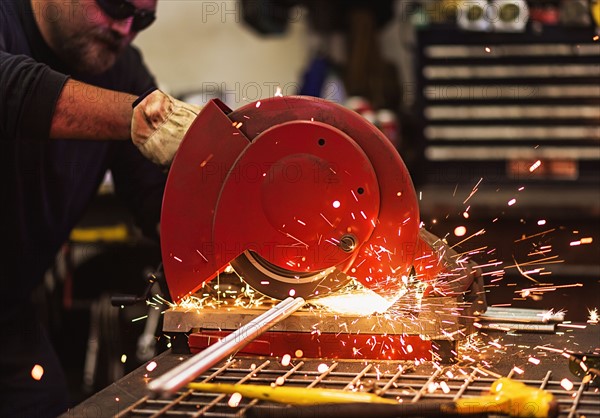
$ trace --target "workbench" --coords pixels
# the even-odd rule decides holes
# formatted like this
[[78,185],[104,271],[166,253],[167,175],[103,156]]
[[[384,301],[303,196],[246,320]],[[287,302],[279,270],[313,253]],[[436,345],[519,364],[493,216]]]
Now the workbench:
[[[552,392],[560,404],[561,417],[600,417],[600,394],[597,387],[581,384],[581,379],[571,374],[563,349],[575,353],[600,353],[600,324],[571,324],[567,322],[562,324],[556,333],[479,332],[476,337],[463,341],[455,363],[448,365],[440,365],[430,362],[420,363],[401,361],[373,361],[306,359],[293,358],[289,364],[283,365],[280,357],[238,357],[221,362],[197,380],[201,381],[210,376],[211,382],[230,383],[271,384],[277,382],[295,386],[309,386],[344,389],[376,390],[382,396],[396,398],[405,402],[419,402],[477,396],[486,390],[497,377],[506,376]],[[156,357],[152,362],[139,368],[67,412],[63,417],[90,417],[195,416],[232,417],[250,408],[273,408],[272,404],[243,399],[236,408],[228,405],[230,396],[184,391],[175,396],[163,399],[152,399],[146,389],[147,381],[159,376],[190,356],[169,350]]]

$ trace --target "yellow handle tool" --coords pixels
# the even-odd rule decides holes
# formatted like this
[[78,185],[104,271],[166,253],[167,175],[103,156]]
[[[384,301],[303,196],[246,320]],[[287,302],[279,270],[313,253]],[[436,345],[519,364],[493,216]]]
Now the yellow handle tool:
[[[288,415],[293,410],[289,408],[281,408],[282,417],[289,416],[342,418],[363,417],[369,415],[381,417],[424,416],[464,415],[500,413],[518,418],[543,418],[558,416],[558,406],[551,393],[507,378],[500,378],[493,383],[488,395],[441,402],[402,403],[370,393],[331,389],[235,384],[201,383],[189,383],[188,387],[194,390],[213,393],[239,393],[243,397],[299,406],[293,411],[296,415]],[[278,411],[272,410],[270,417],[278,417]]]
[[329,389],[294,387],[238,384],[196,383],[189,383],[188,386],[191,389],[204,392],[219,393],[239,393],[244,397],[294,405],[308,405],[332,403],[376,403],[391,404],[398,405],[397,401],[381,397],[371,393]]

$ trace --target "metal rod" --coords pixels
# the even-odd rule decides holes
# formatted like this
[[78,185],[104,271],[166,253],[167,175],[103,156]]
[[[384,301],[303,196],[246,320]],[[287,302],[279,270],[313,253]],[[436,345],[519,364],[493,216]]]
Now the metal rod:
[[196,377],[230,354],[234,353],[245,346],[257,337],[299,309],[306,303],[302,297],[290,298],[284,300],[272,308],[204,350],[178,365],[161,376],[148,383],[148,390],[160,394],[174,393]]
[[482,323],[481,329],[497,330],[502,331],[518,331],[525,332],[548,333],[553,333],[557,330],[555,324],[526,323]]
[[509,308],[488,307],[485,313],[478,318],[483,321],[523,322],[536,323],[559,322],[564,321],[564,312],[553,312],[549,310],[542,310],[507,307]]

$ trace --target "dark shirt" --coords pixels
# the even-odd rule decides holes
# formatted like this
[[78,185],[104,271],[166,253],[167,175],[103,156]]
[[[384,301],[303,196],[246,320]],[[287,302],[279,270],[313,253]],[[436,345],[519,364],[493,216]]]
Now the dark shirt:
[[116,192],[131,210],[143,231],[151,234],[159,220],[165,176],[161,170],[143,157],[130,141],[49,140],[49,132],[55,106],[64,84],[69,77],[104,88],[135,94],[141,94],[156,84],[145,66],[140,54],[134,47],[129,47],[110,70],[98,76],[74,74],[55,56],[44,41],[36,25],[29,0],[0,0],[0,199],[0,236],[3,244],[0,253],[0,293],[7,302],[22,303],[41,280],[45,271],[50,267],[57,253],[97,192],[107,169],[111,170]]

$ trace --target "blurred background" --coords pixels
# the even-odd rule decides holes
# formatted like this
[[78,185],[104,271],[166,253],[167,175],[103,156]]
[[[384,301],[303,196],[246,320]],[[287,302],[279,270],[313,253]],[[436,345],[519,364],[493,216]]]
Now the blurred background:
[[[306,94],[331,100],[353,109],[378,126],[394,144],[410,170],[420,201],[423,226],[478,263],[484,272],[488,305],[531,307],[566,311],[566,319],[584,323],[600,305],[600,76],[599,7],[597,1],[517,1],[364,1],[260,0],[240,1],[160,0],[157,20],[150,30],[141,33],[135,42],[164,91],[199,105],[218,97],[231,108],[276,95]],[[160,312],[167,307],[158,301],[120,309],[110,306],[110,295],[117,293],[141,294],[160,263],[160,246],[141,237],[112,194],[109,173],[94,205],[57,258],[41,299],[47,306],[49,322],[70,378],[75,402],[81,400],[157,355],[171,343],[160,334]],[[540,284],[555,285],[551,291],[537,291]]]

